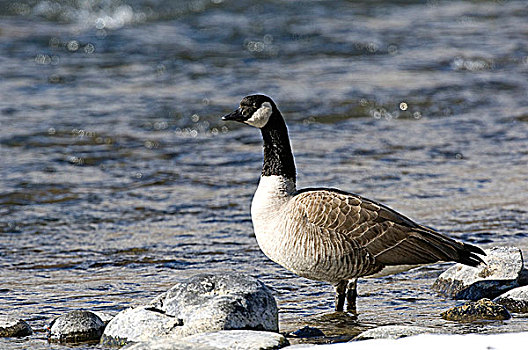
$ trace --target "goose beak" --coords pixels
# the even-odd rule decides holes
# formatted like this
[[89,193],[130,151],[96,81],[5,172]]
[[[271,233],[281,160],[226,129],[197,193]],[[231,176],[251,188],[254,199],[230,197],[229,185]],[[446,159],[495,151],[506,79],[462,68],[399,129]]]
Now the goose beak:
[[245,120],[245,118],[243,114],[241,112],[240,108],[231,113],[223,116],[221,119],[224,121],[236,121],[241,122]]

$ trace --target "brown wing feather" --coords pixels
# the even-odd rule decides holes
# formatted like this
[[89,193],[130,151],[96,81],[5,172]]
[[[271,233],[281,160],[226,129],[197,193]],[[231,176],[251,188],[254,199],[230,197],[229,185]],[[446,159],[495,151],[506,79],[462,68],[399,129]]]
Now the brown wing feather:
[[479,248],[458,242],[433,230],[417,224],[404,216],[387,207],[356,195],[335,190],[323,189],[314,189],[300,192],[294,197],[295,206],[301,213],[307,223],[319,227],[321,234],[331,231],[335,239],[346,241],[353,241],[352,246],[369,253],[375,260],[376,264],[386,265],[415,264],[431,263],[439,261],[455,261],[474,266],[483,261],[475,254],[485,254]]

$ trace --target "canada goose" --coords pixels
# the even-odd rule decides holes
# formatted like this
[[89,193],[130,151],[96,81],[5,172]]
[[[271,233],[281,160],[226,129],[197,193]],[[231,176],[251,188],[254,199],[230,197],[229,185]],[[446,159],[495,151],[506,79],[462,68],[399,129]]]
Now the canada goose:
[[251,95],[242,99],[239,108],[221,119],[241,122],[260,129],[263,137],[264,159],[261,177],[251,205],[251,216],[257,241],[261,249],[270,259],[296,274],[310,279],[329,282],[335,287],[335,311],[343,311],[346,296],[348,311],[355,311],[356,287],[357,278],[404,271],[412,266],[443,261],[454,261],[475,267],[483,261],[477,254],[486,255],[480,248],[456,241],[429,228],[418,224],[388,207],[357,195],[331,188],[318,188],[296,189],[296,169],[285,122],[273,99],[264,95]]

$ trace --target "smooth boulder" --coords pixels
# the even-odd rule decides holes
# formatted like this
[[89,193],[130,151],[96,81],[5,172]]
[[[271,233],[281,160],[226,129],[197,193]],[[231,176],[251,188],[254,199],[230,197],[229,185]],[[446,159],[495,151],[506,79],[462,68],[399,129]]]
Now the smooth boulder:
[[28,323],[25,321],[16,317],[5,315],[0,315],[0,337],[20,337],[27,336],[32,334],[32,330]]
[[107,326],[102,338],[102,343],[108,345],[123,345],[129,342],[135,342],[144,341],[160,337],[184,337],[199,333],[236,329],[262,330],[274,332],[278,331],[278,311],[276,302],[270,289],[257,279],[243,274],[235,273],[224,273],[222,274],[201,274],[178,283],[166,292],[161,294],[148,304],[123,311],[114,317]]
[[470,322],[485,320],[506,320],[511,318],[511,316],[507,309],[503,306],[485,298],[475,302],[473,301],[460,306],[454,307],[441,313],[441,317],[449,321]]
[[522,287],[515,288],[501,295],[494,299],[494,303],[495,302],[502,305],[507,308],[510,312],[519,313],[528,313],[528,286],[524,286]]
[[127,309],[117,314],[108,324],[102,336],[101,341],[102,345],[117,346],[121,346],[131,342],[139,342],[170,335],[171,331],[177,327],[182,325],[182,321],[174,317],[168,316],[161,312],[155,311],[151,308],[147,306],[139,306],[139,307]]
[[472,267],[460,264],[456,264],[440,275],[431,288],[445,296],[457,299],[478,300],[482,298],[494,298],[508,290],[519,286],[519,281],[522,276],[523,266],[523,259],[521,249],[514,247],[495,247],[485,250],[487,255],[483,258],[486,264],[481,264],[476,267]]
[[58,317],[51,322],[49,329],[48,339],[50,342],[67,343],[98,342],[100,339],[105,326],[104,322],[95,314],[89,311],[79,310],[75,310]]

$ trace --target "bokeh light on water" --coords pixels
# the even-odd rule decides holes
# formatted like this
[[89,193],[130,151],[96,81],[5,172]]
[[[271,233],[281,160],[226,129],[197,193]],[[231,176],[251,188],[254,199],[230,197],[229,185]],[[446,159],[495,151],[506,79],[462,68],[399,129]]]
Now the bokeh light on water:
[[326,185],[361,194],[387,204],[425,224],[450,233],[453,237],[481,245],[516,245],[527,251],[528,108],[527,9],[525,1],[334,1],[330,2],[210,1],[0,1],[0,267],[2,274],[0,313],[14,313],[29,320],[37,334],[19,342],[0,340],[0,349],[46,348],[43,331],[50,317],[79,308],[114,312],[148,300],[178,280],[199,272],[237,270],[258,276],[273,287],[280,304],[282,331],[289,331],[307,324],[322,328],[328,335],[349,337],[366,328],[387,324],[411,324],[445,328],[455,332],[499,332],[526,329],[526,319],[516,316],[508,324],[458,325],[446,323],[436,315],[456,303],[436,297],[429,286],[447,265],[435,265],[396,276],[359,282],[358,319],[332,317],[332,287],[299,278],[272,263],[257,249],[248,210],[260,173],[262,153],[260,135],[254,129],[221,122],[219,117],[235,108],[243,96],[257,91],[272,96],[287,119],[297,162],[300,187]]

